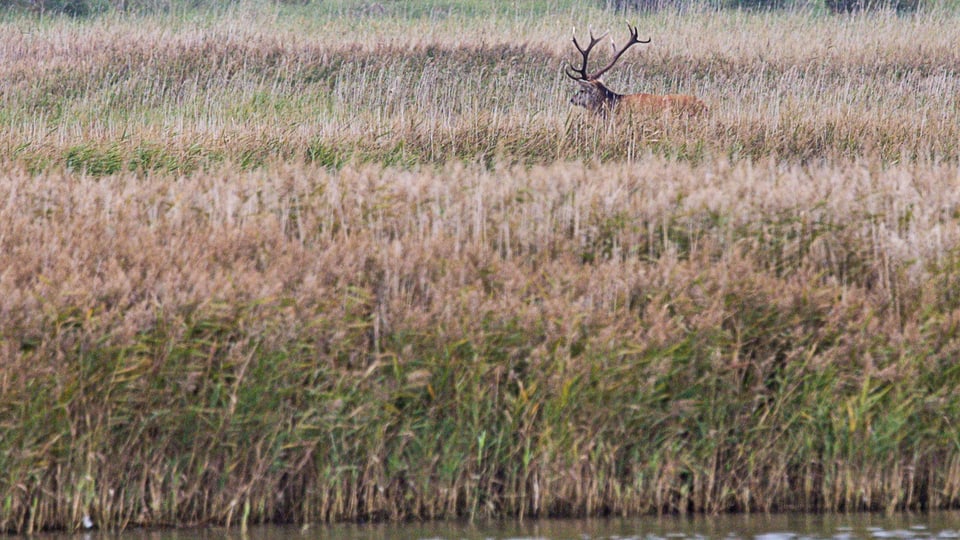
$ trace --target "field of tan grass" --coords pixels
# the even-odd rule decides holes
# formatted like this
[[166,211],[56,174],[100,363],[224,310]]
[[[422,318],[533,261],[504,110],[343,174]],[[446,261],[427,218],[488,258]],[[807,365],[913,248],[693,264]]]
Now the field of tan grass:
[[573,84],[561,73],[564,62],[576,55],[569,40],[573,27],[609,30],[622,41],[626,30],[619,17],[602,11],[575,9],[540,17],[456,17],[432,19],[273,16],[258,11],[228,14],[215,19],[113,19],[79,22],[16,20],[1,26],[4,85],[0,147],[36,171],[63,165],[99,174],[128,169],[190,171],[223,161],[255,166],[278,160],[312,160],[334,165],[353,160],[402,165],[483,159],[545,163],[573,159],[635,159],[650,153],[690,159],[719,156],[796,160],[872,156],[887,160],[956,159],[959,151],[957,15],[939,12],[907,16],[885,13],[837,18],[801,13],[700,12],[652,15],[636,21],[654,42],[628,54],[607,81],[614,90],[694,93],[710,104],[712,115],[696,125],[650,125],[598,134],[589,118],[567,105]]
[[601,122],[567,105],[574,86],[562,73],[572,26],[626,32],[620,15],[584,6],[525,9],[486,13],[366,11],[356,6],[316,13],[305,7],[241,7],[221,13],[106,17],[84,20],[12,17],[0,26],[0,531],[76,529],[87,515],[100,527],[463,517],[621,515],[660,512],[917,510],[960,506],[960,251],[959,15],[949,12],[829,16],[810,11],[774,13],[693,11],[635,16],[653,43],[624,57],[607,81],[615,90],[695,93],[712,107],[704,119]]

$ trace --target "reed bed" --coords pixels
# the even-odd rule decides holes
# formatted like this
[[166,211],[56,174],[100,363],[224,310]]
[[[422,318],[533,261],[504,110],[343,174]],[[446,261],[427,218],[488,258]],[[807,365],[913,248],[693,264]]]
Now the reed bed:
[[348,2],[333,11],[245,6],[219,16],[113,17],[82,21],[18,18],[0,25],[0,380],[0,530],[18,532],[80,528],[84,515],[103,527],[519,516],[628,515],[657,512],[917,510],[960,507],[960,372],[955,365],[960,325],[960,185],[956,15],[947,12],[831,18],[811,13],[662,13],[643,17],[640,26],[657,29],[655,44],[610,75],[614,89],[695,92],[712,106],[707,118],[602,123],[567,108],[569,85],[561,73],[571,24],[607,28],[614,14],[581,6],[543,11],[541,4],[477,14],[366,11]]
[[285,165],[248,173],[229,167],[187,178],[125,174],[99,178],[62,173],[38,176],[10,167],[2,172],[2,337],[3,529],[22,531],[75,526],[86,513],[105,526],[517,515],[581,515],[700,511],[813,509],[830,510],[943,508],[958,504],[957,352],[959,171],[955,165],[904,165],[880,169],[868,163],[808,167],[716,162],[697,166],[652,158],[642,164],[562,164],[526,169],[455,165],[416,172],[370,165],[333,172],[316,166]]

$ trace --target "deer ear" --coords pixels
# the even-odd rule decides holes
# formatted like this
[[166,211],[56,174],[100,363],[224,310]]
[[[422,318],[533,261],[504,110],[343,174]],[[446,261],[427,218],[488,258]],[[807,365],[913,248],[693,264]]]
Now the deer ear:
[[585,80],[577,80],[576,82],[585,88],[593,88],[594,86],[591,81]]

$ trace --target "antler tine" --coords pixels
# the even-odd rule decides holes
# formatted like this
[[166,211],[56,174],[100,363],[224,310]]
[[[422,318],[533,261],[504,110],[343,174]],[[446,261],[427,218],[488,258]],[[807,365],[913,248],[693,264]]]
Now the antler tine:
[[[642,40],[638,39],[638,30],[636,26],[627,23],[628,28],[630,31],[631,35],[630,39],[626,45],[616,53],[610,63],[605,67],[589,75],[587,78],[592,79],[596,79],[613,67],[625,51],[633,45],[638,43],[643,44],[650,43],[652,39]],[[616,50],[615,45],[613,45],[615,50]],[[611,42],[613,44],[612,39]]]
[[[572,41],[575,46],[580,53],[582,57],[581,67],[578,69],[568,62],[568,66],[565,71],[568,76],[576,80],[589,80],[590,78],[586,72],[589,54],[593,47],[603,39],[607,35],[605,33],[599,37],[594,37],[591,29],[589,30],[590,42],[586,48],[581,47],[576,37],[576,31],[574,28],[574,33]],[[574,73],[578,74],[575,77]]]

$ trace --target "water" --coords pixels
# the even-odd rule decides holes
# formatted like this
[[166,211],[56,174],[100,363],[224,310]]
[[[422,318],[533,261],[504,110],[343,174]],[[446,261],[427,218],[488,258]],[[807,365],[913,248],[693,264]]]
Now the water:
[[[311,529],[304,533],[311,538],[327,538],[339,540],[379,540],[398,539],[423,540],[486,539],[507,540],[651,540],[730,539],[780,540],[825,539],[839,540],[874,539],[960,538],[960,513],[935,513],[887,516],[863,514],[851,515],[824,515],[802,514],[712,516],[587,520],[549,520],[471,524],[432,523],[401,525],[355,525],[320,528],[310,537]],[[257,540],[280,540],[263,538]]]
[[[564,520],[535,520],[473,523],[457,522],[439,522],[404,524],[377,524],[298,527],[278,526],[251,527],[245,534],[238,529],[190,529],[145,531],[133,530],[117,535],[96,532],[69,535],[70,540],[404,540],[658,540],[715,539],[792,540],[819,539],[843,540],[866,539],[960,539],[960,512],[885,516],[864,514],[848,515],[813,515],[809,514],[676,517],[620,519]],[[66,535],[39,535],[36,540],[66,540]]]

